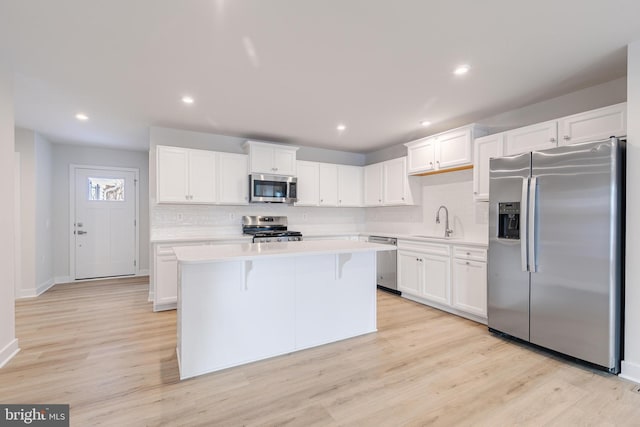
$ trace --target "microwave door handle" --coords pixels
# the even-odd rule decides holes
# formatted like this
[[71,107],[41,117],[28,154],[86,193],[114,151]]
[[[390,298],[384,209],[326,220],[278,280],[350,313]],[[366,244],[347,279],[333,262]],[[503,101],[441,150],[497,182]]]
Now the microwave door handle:
[[536,226],[537,220],[536,216],[537,207],[538,177],[532,177],[530,182],[529,195],[529,206],[528,204],[529,211],[528,216],[529,220],[528,231],[528,246],[530,266],[529,267],[529,271],[533,273],[538,271],[536,247],[536,238],[537,231]]
[[519,225],[520,229],[520,239],[521,261],[521,268],[523,272],[529,271],[528,260],[528,241],[527,237],[528,211],[529,179],[528,177],[522,179],[522,188],[520,208],[520,221]]

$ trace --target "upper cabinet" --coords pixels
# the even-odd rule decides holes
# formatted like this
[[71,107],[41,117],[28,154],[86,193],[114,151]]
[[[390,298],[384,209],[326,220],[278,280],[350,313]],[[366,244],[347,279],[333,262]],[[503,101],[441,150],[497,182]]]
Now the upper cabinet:
[[557,121],[556,120],[540,123],[506,132],[504,155],[509,155],[522,153],[530,151],[552,148],[557,146]]
[[157,203],[206,204],[248,204],[248,163],[247,156],[242,154],[221,153],[212,151],[165,146],[156,146],[157,168]]
[[571,144],[592,141],[600,139],[605,139],[611,136],[625,136],[627,128],[627,114],[626,103],[622,103],[566,117],[559,120],[558,128],[560,145]]
[[319,184],[320,180],[319,175],[319,163],[307,161],[297,161],[297,199],[296,206],[318,206],[319,202]]
[[474,141],[474,149],[475,155],[474,159],[473,180],[473,192],[474,200],[489,200],[489,162],[490,158],[502,157],[504,146],[504,133],[500,133],[479,138]]
[[296,175],[296,153],[298,147],[252,141],[247,141],[244,145],[249,154],[249,168],[251,173],[259,173],[277,175]]
[[418,204],[420,199],[420,189],[415,177],[409,177],[407,173],[407,156],[383,162],[365,166],[364,171],[364,191],[365,197],[364,202],[365,206],[378,206],[409,205]]
[[248,204],[249,199],[248,194],[249,189],[248,178],[248,156],[243,154],[223,153],[218,153],[219,165],[219,179],[218,204],[239,205]]
[[215,152],[175,147],[157,146],[157,201],[171,203],[216,203],[217,197],[217,158]]
[[627,120],[626,103],[614,105],[516,129],[476,139],[474,143],[475,154],[474,165],[474,180],[473,185],[474,197],[475,201],[489,201],[489,158],[520,154],[525,152],[553,148],[557,146],[605,139],[611,136],[626,136],[626,126]]
[[414,175],[424,175],[444,171],[448,169],[471,166],[473,159],[473,139],[479,136],[486,135],[486,131],[474,124],[472,124],[455,129],[405,144],[408,151],[408,173]]

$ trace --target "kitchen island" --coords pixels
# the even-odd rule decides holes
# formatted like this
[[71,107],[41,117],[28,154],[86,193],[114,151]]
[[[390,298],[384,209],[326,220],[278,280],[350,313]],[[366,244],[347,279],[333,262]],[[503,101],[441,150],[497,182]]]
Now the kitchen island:
[[376,251],[396,250],[394,246],[355,241],[335,240],[191,246],[174,249],[179,264],[177,322],[177,350],[181,379],[187,378],[376,331]]

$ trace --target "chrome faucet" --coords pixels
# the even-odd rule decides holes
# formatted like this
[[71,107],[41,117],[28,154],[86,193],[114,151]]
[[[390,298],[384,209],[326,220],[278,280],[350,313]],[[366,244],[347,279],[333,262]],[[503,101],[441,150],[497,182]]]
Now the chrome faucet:
[[445,237],[451,237],[453,230],[449,228],[449,213],[447,207],[443,205],[441,205],[438,209],[436,217],[436,223],[439,224],[440,222],[440,210],[444,208],[445,212]]

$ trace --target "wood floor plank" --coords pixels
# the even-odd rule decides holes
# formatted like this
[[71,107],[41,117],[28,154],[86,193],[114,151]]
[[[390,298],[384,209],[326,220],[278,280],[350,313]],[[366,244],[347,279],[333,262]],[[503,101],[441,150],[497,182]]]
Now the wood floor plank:
[[40,297],[16,302],[16,325],[21,351],[0,373],[0,403],[67,403],[71,405],[71,425],[140,426],[206,425],[225,426],[380,426],[467,425],[472,426],[537,425],[640,425],[640,395],[634,385],[616,377],[575,364],[490,334],[485,326],[386,293],[378,292],[378,332],[186,380],[180,382],[176,354],[176,311],[153,313],[148,298],[148,282],[144,277],[57,285]]

